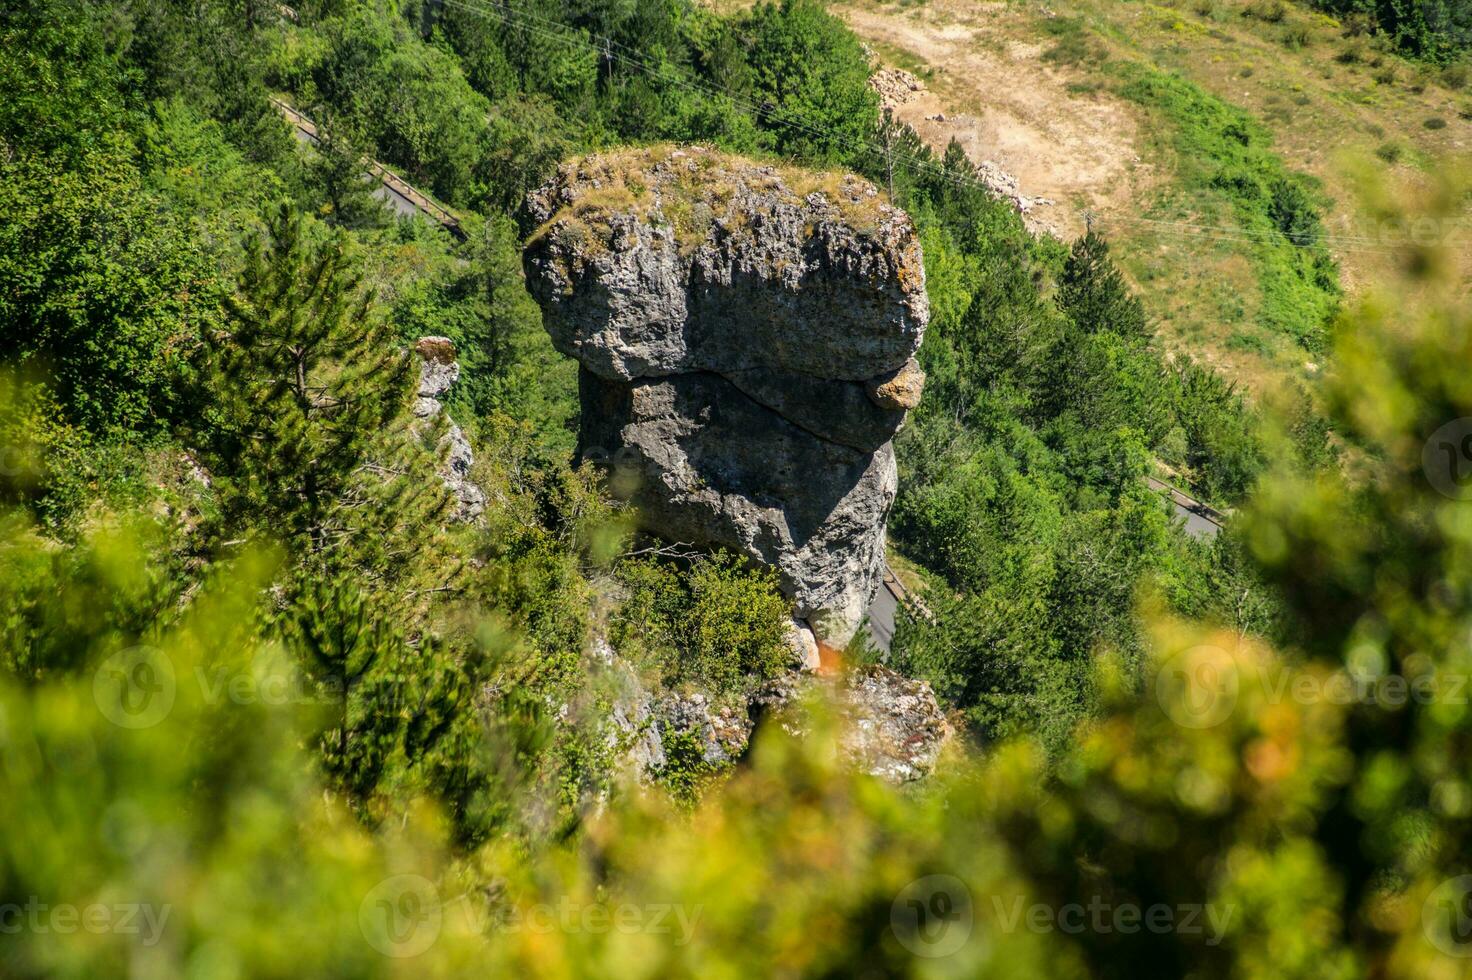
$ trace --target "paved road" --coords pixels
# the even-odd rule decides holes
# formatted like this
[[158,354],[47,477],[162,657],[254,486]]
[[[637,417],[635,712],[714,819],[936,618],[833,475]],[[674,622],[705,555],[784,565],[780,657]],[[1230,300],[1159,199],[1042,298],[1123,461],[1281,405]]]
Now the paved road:
[[891,648],[897,614],[899,607],[899,598],[888,584],[890,574],[886,566],[885,581],[881,585],[868,609],[868,623],[870,634],[876,647],[887,655]]
[[[868,610],[868,627],[875,646],[887,656],[891,649],[898,610],[903,605],[916,603],[886,563],[881,584]],[[1225,518],[1223,514],[1163,482],[1153,478],[1147,478],[1147,483],[1151,489],[1169,498],[1176,516],[1183,521],[1187,533],[1200,538],[1212,538],[1224,528]]]
[[898,611],[902,606],[929,618],[931,614],[922,601],[909,592],[886,562],[883,571],[881,584],[868,610],[868,626],[874,645],[887,656],[891,648]]
[[[405,217],[423,214],[443,227],[458,239],[464,240],[465,234],[455,216],[392,172],[375,161],[365,161],[365,177],[378,182],[379,186],[374,192],[374,196],[387,202],[396,215]],[[320,139],[318,128],[305,116],[282,101],[272,98],[271,102],[293,126],[294,135],[301,143],[316,146]]]
[[1176,516],[1183,520],[1187,533],[1197,537],[1213,537],[1221,531],[1225,523],[1225,516],[1221,513],[1163,482],[1152,477],[1147,477],[1147,483],[1150,488],[1170,500]]

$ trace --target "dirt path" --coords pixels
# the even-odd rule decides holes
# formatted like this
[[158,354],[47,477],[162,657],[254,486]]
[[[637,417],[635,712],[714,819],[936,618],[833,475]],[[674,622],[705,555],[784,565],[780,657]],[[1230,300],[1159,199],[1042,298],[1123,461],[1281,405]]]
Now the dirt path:
[[988,161],[1017,178],[1021,195],[1055,202],[1036,206],[1028,214],[1031,224],[1066,238],[1082,233],[1084,210],[1105,214],[1126,209],[1152,179],[1152,168],[1141,161],[1135,143],[1140,121],[1130,106],[1097,92],[1083,98],[1069,90],[1069,79],[1041,59],[1044,47],[1007,38],[1000,23],[1009,5],[934,0],[922,7],[886,8],[844,4],[832,8],[888,63],[914,68],[924,78],[925,90],[894,108],[897,116],[940,152],[954,136],[976,163]]

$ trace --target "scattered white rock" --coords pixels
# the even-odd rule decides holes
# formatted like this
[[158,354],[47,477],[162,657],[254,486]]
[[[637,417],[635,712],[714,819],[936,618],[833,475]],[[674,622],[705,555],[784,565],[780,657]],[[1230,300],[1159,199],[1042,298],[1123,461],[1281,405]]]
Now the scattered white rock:
[[[460,370],[452,341],[444,337],[424,337],[416,343],[415,350],[421,359],[420,378],[412,413],[420,419],[432,419],[443,411],[440,399],[459,378]],[[485,510],[485,493],[468,478],[474,462],[473,448],[459,426],[447,417],[447,428],[442,445],[448,449],[440,475],[458,503],[454,519],[464,522],[476,520]]]
[[881,108],[893,109],[917,98],[924,90],[923,84],[914,74],[902,69],[894,68],[881,68],[869,78],[869,85],[880,96]]
[[793,671],[757,687],[744,701],[718,705],[701,692],[650,691],[629,664],[610,651],[611,661],[596,666],[593,683],[613,693],[607,744],[624,759],[629,774],[640,782],[649,782],[669,762],[667,739],[674,734],[693,738],[705,762],[717,765],[736,763],[744,756],[757,729],[770,723],[798,740],[808,736],[814,727],[810,709],[816,705],[835,713],[838,724],[836,747],[841,759],[858,770],[893,783],[915,782],[932,774],[953,731],[929,685],[878,665],[860,667],[833,676]]
[[842,758],[859,770],[893,783],[913,782],[933,773],[942,750],[953,732],[927,682],[906,678],[889,668],[873,665],[854,669],[835,677],[792,675],[769,682],[755,693],[750,704],[759,724],[768,717],[776,720],[786,732],[800,739],[809,726],[801,711],[802,695],[816,688],[829,694],[840,721],[838,749]]
[[1026,214],[1035,207],[1056,204],[1053,200],[1041,197],[1029,197],[1021,193],[1017,178],[1003,169],[993,161],[983,160],[976,164],[979,178],[983,185],[999,196],[1009,200],[1021,214]]

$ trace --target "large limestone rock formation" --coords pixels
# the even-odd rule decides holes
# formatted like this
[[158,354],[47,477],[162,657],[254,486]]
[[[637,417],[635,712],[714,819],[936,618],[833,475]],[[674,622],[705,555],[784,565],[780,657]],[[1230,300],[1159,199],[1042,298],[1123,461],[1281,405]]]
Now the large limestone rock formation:
[[862,179],[770,167],[702,148],[657,148],[598,155],[569,163],[528,201],[528,213],[538,225],[524,254],[528,281],[555,345],[581,363],[581,454],[610,466],[615,491],[637,503],[645,527],[674,541],[731,547],[777,567],[801,617],[829,644],[846,643],[860,624],[883,569],[885,519],[895,494],[896,472],[891,439],[920,393],[924,376],[913,358],[928,318],[921,250],[911,220]]

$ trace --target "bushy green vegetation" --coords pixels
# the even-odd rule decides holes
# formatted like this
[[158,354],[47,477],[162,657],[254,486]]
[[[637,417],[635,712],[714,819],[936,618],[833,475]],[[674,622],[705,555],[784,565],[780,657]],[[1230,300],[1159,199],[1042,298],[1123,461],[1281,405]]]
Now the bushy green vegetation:
[[652,665],[674,683],[692,682],[721,691],[737,691],[744,679],[761,680],[774,677],[785,668],[790,657],[784,638],[788,605],[777,590],[775,569],[749,570],[727,552],[708,557],[697,557],[689,569],[649,559],[631,559],[623,563],[617,573],[629,594],[618,613],[610,637],[615,648]]
[[[418,975],[447,976],[475,970],[583,975],[625,971],[677,976],[714,969],[923,975],[937,962],[972,976],[1457,976],[1456,876],[1465,873],[1465,706],[1448,685],[1467,675],[1457,638],[1467,631],[1465,504],[1428,486],[1419,449],[1443,420],[1472,412],[1449,350],[1463,356],[1470,331],[1458,306],[1410,326],[1375,303],[1344,322],[1343,372],[1330,393],[1337,422],[1377,451],[1377,479],[1352,487],[1333,475],[1274,474],[1244,517],[1251,546],[1310,629],[1291,662],[1232,632],[1160,620],[1149,639],[1162,668],[1142,692],[1112,658],[1101,665],[1101,712],[1050,767],[1026,740],[997,748],[981,763],[956,760],[925,792],[902,794],[843,768],[820,729],[798,743],[773,730],[743,766],[686,818],[656,797],[623,795],[570,846],[559,842],[459,845],[433,806],[410,806],[392,820],[366,822],[345,812],[300,739],[338,716],[330,693],[307,700],[241,695],[295,689],[295,671],[251,625],[273,563],[243,555],[212,576],[184,607],[159,599],[150,537],[116,525],[63,552],[20,530],[4,554],[4,594],[6,630],[0,807],[10,831],[0,839],[6,901],[146,906],[137,934],[23,930],[0,954],[12,976],[178,971],[207,964],[249,975],[395,975],[407,961]],[[140,713],[107,718],[118,665],[169,670],[168,709],[149,726]],[[1302,693],[1399,678],[1447,695],[1374,701]],[[1161,906],[1200,927],[1117,928],[1114,909]],[[515,728],[503,725],[475,737],[493,759],[518,759]],[[401,791],[466,787],[454,769],[430,765]],[[946,894],[926,932],[892,908]],[[625,913],[626,930],[610,925],[621,906],[647,916],[656,905],[668,927]],[[1057,925],[1069,902],[1084,908],[1081,930]],[[243,678],[230,698],[197,678]],[[410,711],[405,747],[432,735]],[[504,806],[524,798],[510,786],[481,799]],[[962,940],[941,960],[931,954],[954,928]],[[51,661],[41,674],[14,665],[37,654]],[[428,694],[442,704],[457,687],[446,680]],[[1104,907],[1104,927],[1094,926],[1089,902]]]
[[[1312,353],[1324,350],[1329,322],[1337,308],[1339,289],[1334,261],[1324,247],[1315,187],[1304,176],[1290,173],[1270,148],[1271,137],[1255,119],[1180,77],[1133,62],[1121,62],[1113,67],[1121,78],[1120,94],[1159,114],[1169,123],[1176,151],[1180,190],[1195,220],[1206,223],[1201,233],[1236,240],[1251,257],[1262,298],[1259,317],[1266,328],[1291,338]],[[1218,228],[1213,213],[1230,215],[1231,226]],[[1223,205],[1222,211],[1202,206],[1203,200]]]
[[1400,49],[1410,56],[1436,62],[1447,62],[1460,58],[1472,44],[1472,7],[1463,0],[1312,0],[1313,5],[1343,19],[1356,31],[1370,29],[1387,37]]
[[[1069,249],[1027,233],[1012,209],[983,190],[959,147],[936,159],[908,129],[878,116],[863,53],[848,31],[814,4],[788,0],[725,19],[685,5],[632,10],[434,5],[393,13],[372,3],[304,7],[296,20],[161,6],[114,35],[66,4],[30,10],[25,51],[9,64],[18,97],[44,122],[62,97],[42,98],[48,71],[72,72],[73,125],[14,127],[15,164],[88,172],[67,146],[108,145],[131,213],[101,220],[150,222],[160,230],[100,237],[142,249],[120,273],[191,308],[90,294],[42,302],[86,312],[70,333],[23,331],[14,348],[35,372],[13,412],[35,463],[11,493],[59,535],[76,535],[96,508],[151,500],[161,482],[185,496],[200,569],[257,537],[288,548],[281,623],[296,603],[326,602],[324,617],[367,587],[393,629],[416,644],[448,629],[433,597],[477,596],[513,617],[538,656],[537,683],[569,685],[587,629],[588,563],[609,550],[583,512],[605,513],[571,469],[572,366],[551,352],[520,276],[512,208],[567,150],[615,139],[696,139],[855,167],[881,179],[922,225],[935,319],[923,353],[931,390],[899,445],[904,476],[894,540],[936,575],[938,618],[902,626],[894,663],[934,682],[944,701],[966,711],[982,737],[1041,730],[1054,745],[1094,706],[1090,667],[1101,649],[1142,654],[1133,602],[1142,581],[1164,578],[1181,608],[1216,611],[1218,553],[1186,541],[1141,480],[1159,459],[1213,500],[1237,500],[1262,468],[1262,446],[1253,412],[1209,370],[1159,357],[1146,316],[1093,234]],[[621,566],[628,600],[613,626],[668,681],[731,690],[777,671],[784,657],[774,584],[709,558],[684,569],[635,561]],[[452,505],[430,477],[441,430],[408,422],[410,360],[397,345],[433,332],[456,342],[465,374],[448,407],[497,463],[481,467],[497,498],[481,542],[440,530]],[[379,156],[464,210],[459,243],[420,221],[391,221],[357,176],[363,155]],[[323,124],[317,148],[294,147],[266,99],[281,90]],[[14,272],[56,292],[67,279],[45,274],[55,240],[18,239]],[[1289,235],[1316,234],[1311,200],[1284,191],[1261,206]],[[164,233],[188,286],[148,263]],[[16,228],[53,213],[18,195]],[[27,58],[88,53],[38,73]],[[1281,178],[1259,151],[1263,180]],[[1237,564],[1233,587],[1252,578]]]
[[[1270,420],[1205,367],[1160,354],[1149,318],[1094,233],[1070,244],[1030,235],[1011,206],[983,190],[959,146],[938,157],[875,108],[861,46],[814,2],[787,0],[724,17],[696,4],[304,2],[291,18],[267,4],[83,4],[22,2],[0,22],[0,346],[0,527],[0,927],[12,903],[145,906],[159,934],[27,929],[0,948],[5,975],[446,976],[492,971],[561,975],[920,974],[937,964],[971,976],[1418,976],[1440,961],[1418,912],[1440,879],[1466,871],[1466,712],[1453,703],[1363,704],[1280,697],[1276,679],[1455,674],[1468,627],[1466,515],[1420,482],[1420,445],[1443,422],[1467,413],[1465,312],[1449,302],[1424,323],[1390,329],[1375,305],[1345,321],[1345,360],[1322,419],[1303,403]],[[626,781],[619,761],[646,730],[594,640],[609,640],[651,683],[735,697],[787,667],[786,610],[771,573],[720,554],[655,559],[632,546],[594,471],[571,460],[572,374],[550,348],[520,277],[515,205],[569,151],[659,138],[857,169],[888,186],[921,226],[934,321],[921,353],[930,386],[897,445],[903,475],[892,537],[927,574],[929,615],[901,620],[890,664],[930,682],[961,728],[943,778],[903,793],[845,767],[820,710],[800,741],[773,726],[736,767],[710,761],[692,732],[666,731],[655,791]],[[1257,252],[1277,324],[1312,346],[1332,304],[1312,189],[1283,171],[1254,129],[1181,83],[1155,76],[1129,80],[1216,169],[1192,176],[1266,234]],[[414,415],[412,340],[433,333],[456,342],[464,375],[446,405],[473,442],[487,511],[475,524],[451,523],[452,499],[438,477],[448,421]],[[1015,903],[1091,902],[1218,909],[1213,931],[1029,931],[1011,917]],[[904,928],[906,886],[934,874],[952,875],[976,937],[942,961],[912,955],[927,934]],[[461,212],[463,242],[422,221],[390,218],[357,176],[365,154],[399,168]],[[1158,466],[1241,515],[1213,542],[1185,537],[1142,480]],[[538,903],[589,909],[673,907],[669,928],[535,927]],[[267,99],[285,94],[324,125],[322,146],[298,146]],[[1330,427],[1361,450],[1375,478],[1347,484],[1331,464]],[[1210,725],[1198,713],[1229,676],[1233,703]]]
[[[929,376],[926,397],[897,442],[903,477],[891,524],[897,547],[939,576],[930,594],[936,615],[902,621],[894,642],[894,663],[930,681],[943,700],[964,711],[979,735],[988,740],[1027,730],[1060,747],[1097,702],[1093,679],[1095,657],[1109,650],[1136,666],[1145,648],[1134,604],[1145,582],[1164,583],[1173,604],[1254,631],[1281,618],[1257,614],[1274,603],[1244,564],[1233,560],[1229,538],[1204,548],[1177,532],[1145,481],[1158,461],[1171,465],[1205,496],[1225,502],[1241,498],[1264,468],[1264,435],[1255,412],[1220,377],[1184,358],[1169,363],[1156,347],[1146,313],[1111,261],[1105,241],[1091,232],[1065,251],[1057,242],[1031,237],[1013,209],[972,185],[937,175],[974,173],[954,144],[938,168],[900,190],[922,224],[933,315],[921,357]],[[1327,455],[1323,430],[1305,435],[1302,466],[1319,466]]]

